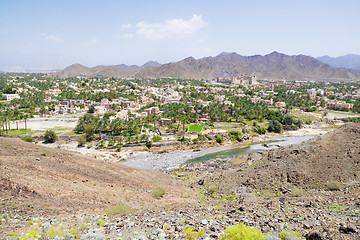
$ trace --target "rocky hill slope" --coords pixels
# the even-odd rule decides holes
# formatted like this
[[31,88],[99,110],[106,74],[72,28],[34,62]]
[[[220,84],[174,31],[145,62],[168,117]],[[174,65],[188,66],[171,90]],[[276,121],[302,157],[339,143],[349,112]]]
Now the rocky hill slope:
[[[106,207],[124,204],[134,207],[144,208],[158,206],[184,205],[188,206],[192,204],[191,198],[183,199],[182,195],[193,195],[193,191],[184,187],[181,182],[176,181],[168,175],[159,171],[129,168],[118,164],[103,161],[60,149],[49,148],[43,146],[24,142],[19,139],[5,138],[0,137],[0,197],[2,204],[0,210],[1,215],[16,216],[19,221],[18,225],[23,226],[20,220],[25,221],[35,215],[39,216],[58,216],[78,213],[99,212],[103,213]],[[152,190],[160,186],[166,191],[163,199],[155,199],[152,194]],[[5,228],[11,225],[3,223],[0,227],[0,233]]]
[[326,64],[330,65],[334,67],[346,68],[356,70],[354,71],[360,72],[360,55],[350,54],[346,55],[337,57],[335,58],[327,56],[318,57],[317,60],[321,61]]
[[[45,230],[41,235],[45,239],[46,234],[70,237],[77,229],[84,239],[185,239],[184,229],[189,225],[194,230],[204,230],[203,239],[219,239],[227,227],[241,222],[270,234],[266,239],[280,239],[274,236],[285,229],[295,231],[304,237],[291,239],[336,239],[359,239],[360,223],[359,219],[360,193],[359,184],[360,144],[359,140],[360,124],[349,124],[327,134],[299,145],[288,146],[249,156],[221,158],[185,166],[174,172],[174,177],[181,181],[157,171],[133,169],[67,152],[60,150],[22,142],[18,139],[0,138],[0,197],[1,201],[0,212],[3,218],[7,215],[5,220],[0,221],[0,238],[8,239],[12,231],[20,234],[28,231],[22,228]],[[132,206],[139,206],[139,210],[133,213],[104,215],[104,207],[119,204],[126,203]],[[152,196],[151,189],[161,184],[166,192],[162,199],[157,199]],[[327,182],[336,182],[333,189],[327,189]],[[92,215],[75,214],[90,212]],[[189,187],[185,189],[183,182]]]
[[84,66],[80,64],[74,64],[68,67],[61,71],[52,74],[53,77],[58,77],[62,78],[78,76],[92,77],[97,76],[113,77],[122,78],[134,77],[137,73],[143,69],[150,69],[155,68],[161,66],[161,64],[155,61],[150,61],[141,66],[133,65],[125,65],[125,64],[105,66],[103,65],[97,66],[90,68]]
[[353,70],[333,67],[322,62],[312,57],[303,55],[297,55],[291,56],[276,52],[263,56],[259,55],[251,56],[242,56],[236,53],[222,53],[215,57],[208,57],[197,59],[190,57],[180,61],[161,65],[157,63],[146,64],[140,67],[136,66],[117,65],[115,66],[98,66],[91,68],[81,67],[77,64],[73,65],[54,75],[58,77],[77,76],[77,75],[90,76],[125,77],[150,78],[167,78],[208,79],[215,79],[218,77],[230,77],[242,75],[250,75],[254,74],[261,79],[311,80],[341,80],[360,79],[360,74]]
[[[239,195],[243,187],[258,191],[262,191],[266,189],[273,191],[277,190],[286,192],[290,189],[295,187],[303,189],[325,189],[333,187],[340,189],[348,187],[360,186],[360,124],[351,123],[341,127],[331,132],[307,141],[301,144],[297,144],[270,150],[265,152],[252,154],[246,159],[225,161],[225,166],[213,164],[210,169],[208,163],[204,162],[202,167],[196,166],[200,175],[204,177],[203,182],[209,181],[217,184],[217,188],[227,194],[231,194],[239,190]],[[208,175],[201,174],[201,171],[205,169],[209,172],[212,168],[215,173],[217,167],[227,169],[222,174]]]

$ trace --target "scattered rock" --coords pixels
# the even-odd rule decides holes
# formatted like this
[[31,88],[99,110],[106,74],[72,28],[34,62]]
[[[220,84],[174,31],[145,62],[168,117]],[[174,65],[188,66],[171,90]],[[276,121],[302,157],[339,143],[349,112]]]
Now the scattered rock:
[[349,233],[355,233],[357,232],[357,228],[354,224],[350,223],[349,222],[346,226],[342,225],[340,226],[339,230],[340,232],[348,234]]
[[317,230],[313,230],[311,231],[305,235],[306,240],[323,240],[324,238],[322,234]]
[[202,219],[204,220],[201,220],[201,224],[206,225],[208,224],[208,221],[206,219]]

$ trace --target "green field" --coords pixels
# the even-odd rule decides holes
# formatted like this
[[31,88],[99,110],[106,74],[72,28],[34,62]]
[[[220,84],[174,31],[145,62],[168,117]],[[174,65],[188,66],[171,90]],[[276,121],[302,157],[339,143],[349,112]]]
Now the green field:
[[196,124],[192,124],[194,125],[189,126],[189,132],[201,132],[203,128],[203,125]]
[[351,112],[337,111],[332,111],[337,114],[350,115],[357,115],[355,113]]
[[[17,129],[10,129],[12,130],[8,130],[7,134],[12,137],[19,136],[21,136],[30,135],[30,136],[37,133],[44,132],[42,131],[38,131],[40,130],[34,131],[33,131],[30,129],[21,129],[15,130]],[[2,133],[7,133],[3,131]]]

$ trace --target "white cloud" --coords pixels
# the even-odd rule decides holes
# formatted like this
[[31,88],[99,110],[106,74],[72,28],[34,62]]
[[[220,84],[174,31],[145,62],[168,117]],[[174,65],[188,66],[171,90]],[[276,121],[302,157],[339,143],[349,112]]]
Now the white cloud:
[[92,45],[98,42],[99,41],[97,37],[92,37],[89,41],[83,42],[83,45],[90,46],[88,45]]
[[121,29],[128,29],[132,28],[132,26],[129,22],[129,24],[123,24],[121,27]]
[[40,37],[41,36],[45,38],[45,40],[51,41],[55,41],[60,42],[64,40],[58,36],[54,35],[50,35],[46,33],[40,33]]
[[192,19],[187,20],[181,19],[175,19],[167,20],[163,23],[158,23],[148,24],[144,22],[139,22],[137,25],[138,29],[137,34],[142,35],[145,39],[154,40],[160,40],[168,38],[180,37],[191,34],[204,27],[207,26],[207,23],[203,21],[201,15],[193,15]]
[[126,34],[122,34],[121,33],[120,38],[129,39],[133,38],[133,34],[131,33],[124,33]]
[[50,35],[48,36],[44,39],[52,41],[58,41],[59,42],[64,41],[59,37],[54,35]]

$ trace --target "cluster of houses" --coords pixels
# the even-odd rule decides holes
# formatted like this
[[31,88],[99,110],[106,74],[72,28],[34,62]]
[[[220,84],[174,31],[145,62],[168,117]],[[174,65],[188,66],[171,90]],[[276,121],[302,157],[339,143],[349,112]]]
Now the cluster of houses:
[[226,84],[231,85],[240,85],[248,87],[249,86],[253,86],[258,84],[256,75],[254,74],[250,75],[243,75],[232,77],[218,77],[217,80],[218,83]]
[[6,98],[7,101],[10,101],[16,99],[20,99],[20,96],[17,94],[2,94],[3,97]]
[[[350,110],[353,108],[354,104],[345,102],[345,101],[334,99],[332,100],[325,96],[334,96],[338,98],[350,97],[351,98],[355,99],[359,97],[360,97],[360,94],[348,94],[345,96],[341,93],[335,93],[332,91],[326,91],[323,89],[307,89],[306,93],[310,95],[311,99],[315,100],[317,96],[320,96],[320,100],[323,100],[325,104],[325,107],[329,109],[346,109]],[[318,100],[317,107],[319,109],[321,109],[320,103]]]
[[[65,114],[84,113],[88,111],[90,106],[94,106],[96,112],[102,114],[111,111],[116,111],[115,117],[125,120],[133,118],[144,118],[155,115],[159,115],[160,111],[158,107],[150,107],[141,112],[138,111],[144,106],[152,104],[155,100],[159,100],[163,104],[179,103],[185,93],[176,90],[186,87],[179,84],[163,86],[161,88],[155,87],[147,87],[145,88],[135,83],[132,83],[138,87],[136,90],[132,89],[126,89],[125,93],[129,93],[134,92],[140,96],[136,101],[130,100],[124,97],[120,97],[111,101],[105,98],[98,102],[86,100],[79,100],[67,99],[60,101],[54,98],[60,95],[63,91],[59,89],[59,83],[56,83],[54,87],[45,91],[48,97],[43,101],[52,105],[50,114]],[[339,99],[346,98],[351,98],[353,99],[360,98],[360,89],[344,94],[335,92],[330,88],[324,89],[309,89],[305,92],[313,99],[321,100],[326,103],[324,107],[331,109],[352,109],[354,104],[339,100],[330,100],[328,96],[334,96]],[[286,102],[275,102],[269,96],[278,94],[274,90],[274,86],[283,85],[289,87],[298,87],[305,83],[300,81],[294,82],[279,81],[263,82],[262,84],[271,88],[271,90],[261,90],[258,94],[250,99],[254,102],[264,102],[266,105],[279,108],[286,108]],[[225,77],[217,78],[216,83],[235,85],[241,85],[249,87],[258,85],[257,77],[253,74],[251,75],[243,75],[235,77]],[[214,100],[229,105],[233,105],[233,103],[227,99],[225,95],[220,94],[225,88],[215,85],[210,89],[206,89],[205,93],[210,94],[214,96]],[[115,90],[113,86],[104,85],[103,88],[95,89],[91,91],[97,93],[102,92],[109,92],[109,89]],[[3,98],[9,101],[20,98],[20,94],[3,94]],[[35,87],[25,84],[28,89],[21,86],[19,81],[17,90],[17,93],[26,92],[30,89],[34,89]],[[76,91],[83,90],[82,86],[72,83],[66,85]],[[236,96],[246,96],[241,88],[232,90]],[[197,100],[201,105],[206,106],[212,103],[212,101]],[[208,116],[204,115],[198,121],[205,122],[209,121]],[[196,90],[202,86],[200,86],[190,86]],[[295,90],[289,90],[288,93],[295,93]],[[170,121],[170,119],[161,119],[165,122]],[[33,81],[46,81],[44,80],[39,80],[33,79]],[[317,108],[321,108],[319,103]],[[193,105],[190,101],[188,104]],[[12,81],[16,82],[14,78]]]

